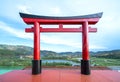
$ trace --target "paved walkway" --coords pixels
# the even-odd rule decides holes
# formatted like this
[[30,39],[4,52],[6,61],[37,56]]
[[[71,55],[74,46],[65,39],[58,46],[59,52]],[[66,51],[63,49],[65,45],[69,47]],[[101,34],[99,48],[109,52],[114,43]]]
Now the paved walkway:
[[80,71],[75,69],[76,70],[65,70],[61,69],[63,70],[57,69],[58,70],[48,69],[46,70],[45,68],[43,71],[42,69],[42,74],[37,75],[33,75],[31,74],[31,70],[15,70],[11,72],[4,74],[0,76],[0,82],[120,82],[120,72],[109,70],[92,70],[92,71],[91,75],[84,75],[80,74]]

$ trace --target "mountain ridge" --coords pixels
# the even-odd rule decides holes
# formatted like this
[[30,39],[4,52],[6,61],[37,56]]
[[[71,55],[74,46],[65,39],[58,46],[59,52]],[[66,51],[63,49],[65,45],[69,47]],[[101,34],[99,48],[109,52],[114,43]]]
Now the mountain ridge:
[[[33,53],[33,48],[28,46],[18,45],[8,45],[0,44],[0,56],[3,55],[14,55],[12,54],[17,55],[32,55]],[[120,58],[120,49],[115,49],[117,50],[104,51],[92,52],[94,51],[91,52],[90,50],[90,56],[98,57],[111,58]],[[67,55],[72,56],[81,56],[82,54],[82,52],[77,52],[79,51],[75,52],[58,52],[60,53],[53,51],[46,50],[41,50],[40,52],[42,57],[43,56],[49,56],[47,55],[52,56],[59,56],[57,55],[64,56],[69,56]]]

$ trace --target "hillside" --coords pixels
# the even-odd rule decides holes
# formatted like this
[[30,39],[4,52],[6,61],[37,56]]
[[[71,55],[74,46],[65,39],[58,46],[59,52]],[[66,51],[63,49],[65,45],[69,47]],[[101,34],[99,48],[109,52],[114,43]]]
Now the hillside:
[[[33,53],[33,48],[31,47],[18,45],[14,46],[16,45],[0,45],[0,56],[14,56],[25,55],[23,56],[28,55],[32,55]],[[65,58],[65,56],[76,57],[80,57],[82,53],[80,52],[63,52],[59,53],[51,51],[45,50],[41,50],[41,56],[44,57],[49,57],[47,58],[52,57],[60,57],[64,56]],[[90,54],[92,57],[105,58],[120,59],[120,49],[118,50],[105,51],[91,52],[90,53]]]
[[94,55],[94,57],[105,58],[116,59],[120,59],[120,50],[113,50],[109,51],[100,51],[95,53],[98,55]]
[[3,55],[1,56],[6,55],[4,56],[13,55],[31,55],[33,51],[33,48],[25,46],[17,45],[16,46],[12,45],[0,45],[0,55]]

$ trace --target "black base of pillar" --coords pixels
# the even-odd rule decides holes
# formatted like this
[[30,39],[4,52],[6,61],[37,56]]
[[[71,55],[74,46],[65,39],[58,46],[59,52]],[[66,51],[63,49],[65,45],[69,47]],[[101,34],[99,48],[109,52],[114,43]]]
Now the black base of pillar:
[[40,74],[42,71],[42,60],[40,60]]
[[90,74],[90,61],[88,60],[81,60],[81,74],[88,75]]
[[41,60],[32,60],[32,74],[34,75],[42,73],[41,72],[41,67],[42,69],[41,64]]

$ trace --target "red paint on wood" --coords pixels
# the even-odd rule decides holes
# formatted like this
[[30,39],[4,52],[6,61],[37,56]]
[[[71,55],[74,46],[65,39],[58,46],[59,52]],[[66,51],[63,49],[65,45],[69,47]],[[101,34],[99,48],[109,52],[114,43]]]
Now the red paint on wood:
[[80,74],[79,70],[74,69],[72,70],[66,70],[62,69],[56,70],[51,69],[53,70],[48,69],[50,70],[44,70],[44,68],[42,74],[35,75],[31,75],[31,71],[29,70],[17,70],[1,75],[0,76],[0,82],[120,82],[120,72],[108,70],[94,70],[90,71],[93,73],[90,75],[84,75]]
[[80,28],[40,28],[40,32],[82,32],[82,29]]
[[31,28],[25,28],[25,32],[34,32],[34,28],[33,27]]
[[73,19],[61,20],[49,19],[45,19],[31,18],[23,18],[24,22],[28,24],[34,24],[35,21],[36,23],[36,21],[40,23],[41,24],[81,24],[87,20],[88,22],[88,24],[96,24],[99,20],[101,18],[96,18],[82,19]]
[[[57,28],[44,28],[40,27],[40,32],[77,32],[75,33],[80,32],[82,32],[82,27],[78,28],[65,28],[61,27]],[[34,28],[33,27],[31,28],[25,28],[25,32],[34,32]],[[89,32],[97,32],[97,28],[93,28],[89,27],[88,30],[89,28]]]
[[39,29],[40,26],[38,22],[35,22],[34,25],[34,60],[40,60],[40,32],[39,34],[40,31],[40,27]]
[[87,31],[92,33],[93,32],[97,32],[97,28],[93,28],[89,27],[88,29],[89,30]]
[[88,44],[89,46],[88,41],[88,22],[86,22],[88,21],[84,22],[82,26],[83,26],[82,29],[82,56],[83,60],[89,60],[89,48]]

